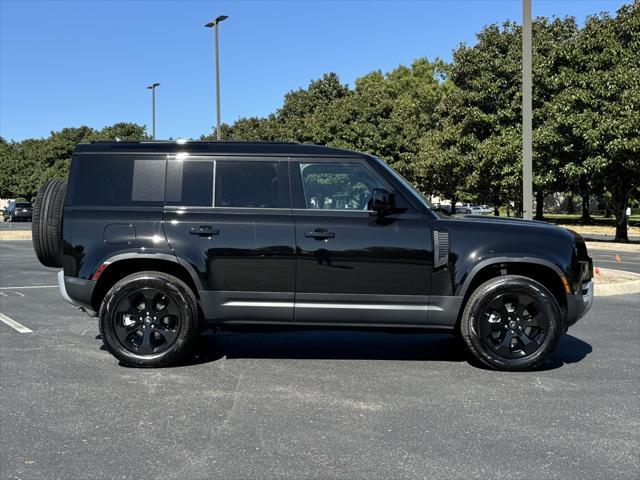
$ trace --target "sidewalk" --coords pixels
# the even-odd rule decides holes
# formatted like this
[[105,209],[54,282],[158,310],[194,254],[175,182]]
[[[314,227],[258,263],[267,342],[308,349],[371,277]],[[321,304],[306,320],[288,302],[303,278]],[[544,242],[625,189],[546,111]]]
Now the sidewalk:
[[595,296],[608,296],[626,294],[640,293],[640,274],[635,273],[603,268],[597,268],[595,274]]
[[[615,238],[615,228],[613,227],[592,226],[586,225],[574,225],[558,224],[558,226],[574,231],[582,236],[585,240],[598,242],[602,241],[607,242],[613,242]],[[640,229],[634,226],[629,228],[628,233],[629,242],[636,242],[640,243]]]

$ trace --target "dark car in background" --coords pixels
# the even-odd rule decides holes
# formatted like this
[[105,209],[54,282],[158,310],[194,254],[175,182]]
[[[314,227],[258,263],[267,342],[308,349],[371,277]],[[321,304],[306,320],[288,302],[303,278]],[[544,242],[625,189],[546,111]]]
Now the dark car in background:
[[33,211],[31,203],[27,202],[16,202],[8,205],[5,209],[3,214],[4,216],[4,221],[10,222],[19,221],[32,221],[32,213]]

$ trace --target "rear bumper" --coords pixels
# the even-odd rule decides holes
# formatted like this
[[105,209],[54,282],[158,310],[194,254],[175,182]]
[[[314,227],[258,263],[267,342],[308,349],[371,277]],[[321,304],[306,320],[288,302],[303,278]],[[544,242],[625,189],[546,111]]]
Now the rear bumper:
[[63,270],[60,270],[57,274],[57,281],[60,294],[64,300],[73,305],[77,305],[76,304],[71,298],[68,294],[66,288],[64,280],[64,274]]
[[91,280],[86,280],[65,276],[63,270],[60,270],[57,275],[58,287],[62,298],[69,303],[80,308],[92,316],[96,315],[91,303],[94,287],[95,289],[96,282]]
[[567,313],[566,322],[568,327],[576,323],[581,318],[588,313],[593,304],[594,296],[594,278],[582,282],[582,289],[576,294],[567,296]]

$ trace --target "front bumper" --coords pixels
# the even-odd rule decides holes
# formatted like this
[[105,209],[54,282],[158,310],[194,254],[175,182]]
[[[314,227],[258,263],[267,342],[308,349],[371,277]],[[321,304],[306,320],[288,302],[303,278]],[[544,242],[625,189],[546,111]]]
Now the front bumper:
[[582,282],[580,291],[574,295],[567,295],[567,309],[566,324],[567,328],[577,322],[581,318],[588,313],[593,304],[594,296],[594,279],[591,278]]
[[[582,316],[586,315],[590,309],[593,303],[594,297],[594,289],[595,287],[594,282],[593,278],[583,284],[583,292],[582,290],[583,295],[582,297],[585,308],[583,312],[582,311]],[[586,283],[586,288],[585,286]]]

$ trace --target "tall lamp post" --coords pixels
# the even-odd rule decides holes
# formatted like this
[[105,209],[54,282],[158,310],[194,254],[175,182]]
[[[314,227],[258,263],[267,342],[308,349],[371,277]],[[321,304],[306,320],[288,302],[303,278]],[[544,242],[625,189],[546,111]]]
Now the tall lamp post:
[[153,83],[153,84],[147,87],[148,90],[149,88],[152,92],[152,139],[155,140],[156,136],[156,121],[155,98],[155,89],[161,84],[159,83]]
[[223,15],[219,15],[214,21],[210,22],[205,25],[206,28],[213,28],[214,32],[215,54],[216,88],[216,112],[217,116],[216,125],[216,136],[217,140],[221,140],[221,130],[220,107],[220,88],[219,65],[219,48],[218,37],[219,23],[230,17]]
[[522,0],[522,16],[523,20],[522,27],[522,120],[523,194],[522,198],[523,218],[528,220],[532,219],[533,198],[532,185],[532,158],[533,154],[532,145],[532,35],[531,12],[531,0]]

